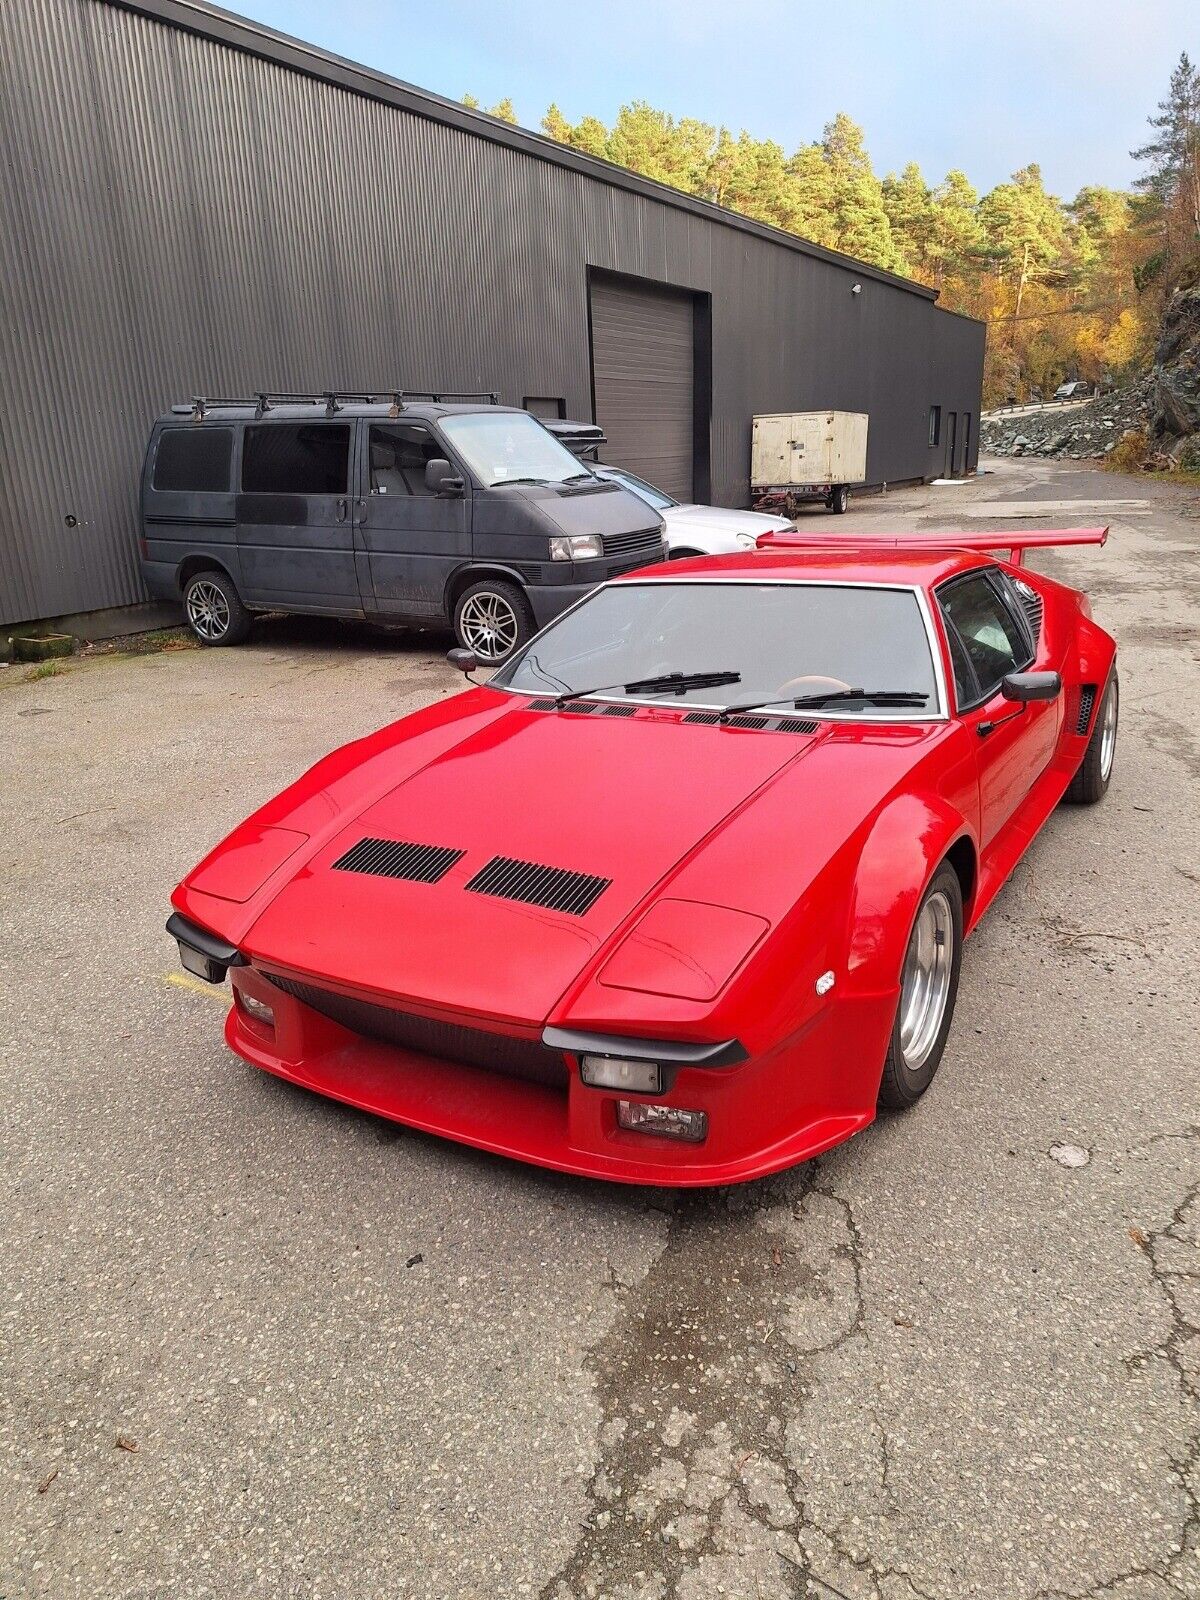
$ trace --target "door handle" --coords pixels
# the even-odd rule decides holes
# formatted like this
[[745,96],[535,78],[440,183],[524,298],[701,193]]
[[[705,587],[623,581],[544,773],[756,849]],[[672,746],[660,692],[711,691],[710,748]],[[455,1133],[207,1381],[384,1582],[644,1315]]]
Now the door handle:
[[338,522],[345,522],[348,508],[348,503],[346,497],[340,497],[337,501],[336,513]]

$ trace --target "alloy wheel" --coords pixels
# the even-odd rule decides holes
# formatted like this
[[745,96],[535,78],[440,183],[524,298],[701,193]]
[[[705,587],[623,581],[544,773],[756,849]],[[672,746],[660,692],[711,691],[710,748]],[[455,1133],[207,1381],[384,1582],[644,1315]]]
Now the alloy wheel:
[[1103,782],[1107,783],[1110,777],[1114,761],[1118,719],[1118,692],[1115,680],[1110,686],[1105,698],[1100,739],[1100,775]]
[[482,661],[499,661],[509,654],[515,646],[519,631],[519,620],[512,606],[502,595],[482,590],[471,596],[464,605],[459,616],[459,629],[466,647],[473,650]]
[[947,1007],[954,964],[955,919],[947,895],[939,890],[929,896],[921,907],[911,936],[903,972],[900,1006],[900,1047],[905,1067],[911,1072],[918,1071],[929,1057],[939,1036]]
[[228,601],[218,585],[208,580],[200,580],[189,587],[187,595],[187,615],[189,623],[198,636],[210,642],[216,642],[224,636],[229,627],[230,615]]

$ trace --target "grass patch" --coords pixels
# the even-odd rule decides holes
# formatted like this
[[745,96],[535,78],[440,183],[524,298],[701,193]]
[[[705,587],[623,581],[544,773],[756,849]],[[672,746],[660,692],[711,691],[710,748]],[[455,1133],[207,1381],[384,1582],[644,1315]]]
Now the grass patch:
[[59,661],[51,660],[29,668],[23,675],[25,682],[34,682],[62,675],[67,671]]

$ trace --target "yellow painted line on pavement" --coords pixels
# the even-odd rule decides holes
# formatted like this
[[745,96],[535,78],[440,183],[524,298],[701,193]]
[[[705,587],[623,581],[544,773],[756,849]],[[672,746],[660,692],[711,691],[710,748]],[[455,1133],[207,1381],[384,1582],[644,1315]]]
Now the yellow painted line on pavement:
[[194,976],[185,972],[171,972],[161,975],[165,982],[174,986],[211,999],[217,1000],[227,1008],[232,1004],[232,994],[223,987],[213,986]]

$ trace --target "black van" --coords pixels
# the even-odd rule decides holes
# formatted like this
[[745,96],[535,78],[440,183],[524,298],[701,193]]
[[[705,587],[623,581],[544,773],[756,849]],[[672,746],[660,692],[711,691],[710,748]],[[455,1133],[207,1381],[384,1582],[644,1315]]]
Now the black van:
[[155,422],[142,474],[142,569],[154,596],[182,599],[191,631],[206,645],[230,645],[246,639],[254,611],[312,612],[429,627],[451,623],[459,643],[495,665],[597,582],[665,558],[663,522],[629,491],[599,478],[528,412],[461,396],[396,394],[386,397],[329,393],[318,396],[263,394],[251,399],[197,399]]

